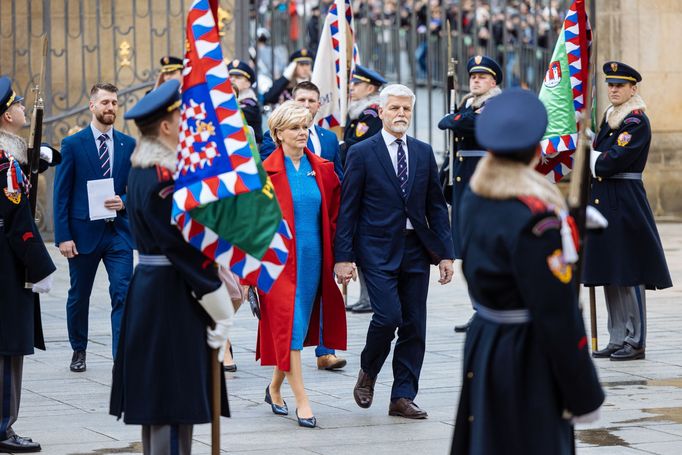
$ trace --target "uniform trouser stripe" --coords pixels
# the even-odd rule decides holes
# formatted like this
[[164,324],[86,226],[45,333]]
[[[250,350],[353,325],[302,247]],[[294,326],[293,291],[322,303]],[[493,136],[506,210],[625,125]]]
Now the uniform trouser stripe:
[[605,297],[608,314],[608,328],[610,336],[610,344],[620,345],[627,343],[636,347],[644,347],[646,343],[646,309],[645,286],[642,285],[638,286],[604,286]]

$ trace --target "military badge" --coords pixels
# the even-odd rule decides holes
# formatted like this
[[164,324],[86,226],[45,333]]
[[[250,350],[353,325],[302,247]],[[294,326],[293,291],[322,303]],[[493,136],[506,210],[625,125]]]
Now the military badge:
[[307,49],[302,49],[301,51],[301,55],[304,57],[305,57],[309,54],[308,53]]
[[4,193],[8,200],[14,204],[19,204],[21,201],[21,191],[11,192],[6,188],[4,188]]
[[614,73],[618,71],[618,64],[616,62],[612,62],[610,66],[611,66],[611,69]]
[[564,284],[568,284],[572,278],[572,270],[571,266],[564,261],[563,253],[561,249],[556,249],[552,254],[547,257],[547,263],[550,270],[555,277]]
[[239,60],[235,59],[232,63],[233,67],[237,67],[239,64]]
[[163,59],[163,63],[164,65],[168,65],[170,62],[168,55],[167,57],[166,55]]
[[474,59],[476,65],[480,65],[480,64],[482,61],[482,56],[480,55],[476,55]]
[[366,123],[362,122],[359,122],[356,127],[355,131],[355,135],[356,137],[360,137],[367,133],[368,129],[369,131],[369,127]]
[[618,146],[623,147],[627,145],[631,140],[632,136],[627,132],[623,132],[618,136],[617,141]]

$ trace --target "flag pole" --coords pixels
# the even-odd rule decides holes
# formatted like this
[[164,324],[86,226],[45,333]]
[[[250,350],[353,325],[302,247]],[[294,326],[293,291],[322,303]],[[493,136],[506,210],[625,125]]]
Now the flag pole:
[[220,455],[220,425],[221,407],[220,374],[221,372],[220,363],[218,359],[218,349],[211,349],[211,396],[212,408],[211,431],[211,455]]

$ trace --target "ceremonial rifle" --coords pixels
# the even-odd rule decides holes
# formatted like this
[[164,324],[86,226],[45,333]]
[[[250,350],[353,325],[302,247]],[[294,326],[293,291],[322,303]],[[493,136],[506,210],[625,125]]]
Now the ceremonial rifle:
[[[457,104],[457,92],[458,84],[456,68],[458,61],[452,55],[452,44],[451,25],[449,19],[446,23],[447,41],[447,53],[448,59],[446,83],[447,83],[447,104],[448,110],[447,114],[454,114]],[[458,139],[454,135],[452,130],[446,129],[446,158],[448,161],[448,176],[447,185],[452,189],[453,181],[454,155],[457,149],[456,144]]]
[[40,151],[42,140],[42,129],[44,106],[41,92],[41,88],[43,84],[47,55],[48,39],[44,36],[43,41],[41,68],[37,84],[32,89],[35,94],[35,98],[33,106],[28,143],[27,153],[29,168],[29,179],[30,183],[29,200],[32,215],[35,217],[36,213],[39,177]]
[[[584,94],[585,105],[580,125],[576,150],[574,154],[574,165],[569,188],[568,205],[570,213],[577,225],[579,241],[577,247],[579,260],[575,265],[574,270],[576,277],[575,281],[578,295],[579,296],[584,254],[586,247],[586,212],[591,178],[589,160],[591,148],[591,140],[587,133],[588,123],[592,117],[592,106],[596,99],[596,94],[593,93],[592,84],[595,79],[596,59],[596,36],[592,28],[592,43],[590,51],[589,66]],[[596,308],[594,287],[590,287],[590,314],[592,351],[597,350]],[[590,2],[590,16],[593,20],[595,16],[594,2]]]

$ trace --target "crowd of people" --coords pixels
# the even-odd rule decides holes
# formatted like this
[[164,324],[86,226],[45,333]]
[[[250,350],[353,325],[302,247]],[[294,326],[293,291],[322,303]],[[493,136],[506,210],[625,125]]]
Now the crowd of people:
[[[451,179],[444,187],[431,145],[407,135],[417,97],[407,86],[391,83],[381,73],[358,64],[351,75],[348,116],[343,139],[312,122],[320,106],[320,89],[309,80],[315,54],[304,48],[290,54],[288,68],[269,96],[272,109],[264,132],[252,65],[235,58],[227,66],[227,73],[292,236],[282,273],[270,291],[241,288],[231,272],[211,263],[170,224],[180,117],[182,60],[164,56],[157,84],[124,116],[138,127],[138,141],[114,128],[119,108],[116,85],[95,82],[90,93],[91,125],[63,140],[59,150],[41,150],[41,169],[57,165],[54,192],[55,244],[69,263],[70,288],[65,304],[74,375],[87,370],[88,306],[96,270],[103,261],[110,284],[113,373],[110,414],[141,427],[145,454],[190,453],[193,425],[211,421],[209,366],[216,350],[227,371],[237,370],[228,338],[241,300],[258,293],[259,323],[255,358],[273,370],[263,398],[275,416],[290,414],[281,390],[286,380],[293,393],[298,426],[314,429],[318,423],[304,384],[301,350],[316,345],[317,367],[328,371],[347,365],[335,350],[347,350],[346,312],[371,313],[353,396],[359,408],[372,407],[375,386],[393,346],[393,380],[387,414],[409,419],[428,419],[428,412],[416,404],[426,344],[426,316],[431,266],[436,265],[441,286],[452,281],[455,260],[460,260],[475,315],[456,331],[466,332],[461,390],[451,454],[573,453],[573,425],[597,420],[604,397],[591,356],[619,361],[644,359],[646,344],[645,290],[671,287],[666,261],[641,180],[652,135],[644,104],[637,92],[641,75],[626,63],[608,62],[603,66],[611,103],[593,144],[591,206],[602,211],[598,246],[584,256],[585,274],[575,271],[566,251],[576,249],[564,200],[557,188],[535,171],[538,146],[548,124],[547,112],[535,94],[521,89],[500,90],[505,72],[493,56],[477,55],[467,62],[470,92],[439,124],[457,139]],[[11,79],[0,79],[0,259],[12,272],[2,276],[5,292],[0,303],[0,451],[39,452],[40,444],[11,430],[19,409],[23,357],[43,346],[38,294],[50,291],[55,269],[28,207],[26,143],[17,135],[26,122],[22,98],[13,91]],[[605,287],[611,339],[606,348],[590,353],[576,295],[577,282]],[[345,308],[339,286],[360,278],[361,300]],[[88,186],[107,179],[113,195],[93,206]],[[221,378],[224,416],[229,416],[224,374]],[[185,362],[182,370],[173,367],[177,355]],[[133,269],[133,247],[139,251],[139,263]]]

